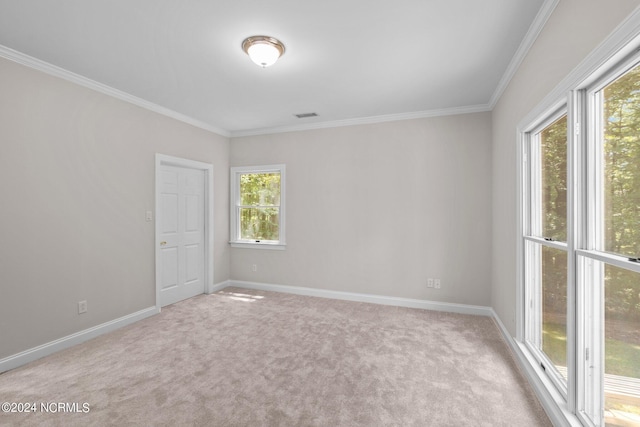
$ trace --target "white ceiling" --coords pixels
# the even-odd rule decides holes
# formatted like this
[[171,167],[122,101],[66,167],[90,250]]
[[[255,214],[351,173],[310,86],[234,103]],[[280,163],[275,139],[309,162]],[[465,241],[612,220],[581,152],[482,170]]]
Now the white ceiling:
[[[508,75],[509,66],[538,14],[550,0],[319,0],[228,0],[0,0],[0,44],[9,48],[178,113],[227,135],[239,135],[318,126],[331,123],[426,115],[439,111],[487,111]],[[250,35],[270,35],[283,41],[287,52],[274,66],[263,69],[252,63],[240,47],[243,40]],[[315,112],[319,117],[298,119],[293,114]]]

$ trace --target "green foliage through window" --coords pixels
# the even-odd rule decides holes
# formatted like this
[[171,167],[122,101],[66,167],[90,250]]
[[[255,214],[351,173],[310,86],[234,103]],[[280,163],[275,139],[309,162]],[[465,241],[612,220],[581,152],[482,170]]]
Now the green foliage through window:
[[542,231],[543,237],[550,238],[557,241],[567,241],[566,223],[567,219],[567,116],[565,115],[544,129],[540,134],[542,171]]
[[[557,367],[567,367],[566,351],[567,321],[567,252],[553,248],[542,246],[542,253],[542,320],[543,324],[542,349]],[[561,374],[566,377],[565,370],[560,369]]]
[[605,239],[605,251],[632,257],[640,257],[640,65],[609,85],[604,90],[604,147],[603,151],[604,169]]
[[[603,150],[604,170],[604,250],[626,256],[640,257],[640,66],[638,66],[605,87],[603,100],[604,144]],[[640,276],[626,270],[608,267],[606,275],[605,313],[608,319],[617,319],[632,322],[640,322]],[[640,338],[637,339],[636,345],[640,345]]]
[[240,204],[239,208],[240,228],[240,238],[244,240],[265,241],[279,241],[280,207],[281,185],[281,173],[242,173],[240,177]]

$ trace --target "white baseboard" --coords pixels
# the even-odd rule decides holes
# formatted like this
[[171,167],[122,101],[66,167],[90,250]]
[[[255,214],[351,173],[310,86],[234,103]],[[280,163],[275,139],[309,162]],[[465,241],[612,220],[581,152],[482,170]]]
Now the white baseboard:
[[488,316],[492,316],[493,310],[489,307],[449,303],[415,299],[346,292],[303,287],[282,285],[253,282],[230,280],[230,286],[240,287],[241,288],[279,292],[333,299],[345,300],[395,306],[465,314]]
[[220,282],[216,284],[212,284],[208,285],[208,286],[205,293],[210,294],[216,292],[225,288],[232,285],[230,280],[225,280],[227,281]]
[[46,356],[78,344],[146,318],[159,313],[159,309],[153,306],[102,324],[67,336],[24,351],[0,360],[0,373],[13,369]]

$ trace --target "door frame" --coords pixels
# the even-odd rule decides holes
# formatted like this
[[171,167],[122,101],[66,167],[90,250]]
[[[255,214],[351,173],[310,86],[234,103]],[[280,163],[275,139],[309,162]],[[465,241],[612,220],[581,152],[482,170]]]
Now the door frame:
[[160,296],[161,287],[160,276],[161,263],[160,248],[159,244],[160,240],[159,218],[160,212],[160,170],[162,166],[174,166],[189,169],[203,171],[205,176],[204,189],[204,265],[204,278],[203,293],[212,293],[214,272],[213,250],[214,246],[213,221],[213,164],[156,153],[155,160],[155,240],[155,273],[156,295],[156,308],[160,311],[161,307]]

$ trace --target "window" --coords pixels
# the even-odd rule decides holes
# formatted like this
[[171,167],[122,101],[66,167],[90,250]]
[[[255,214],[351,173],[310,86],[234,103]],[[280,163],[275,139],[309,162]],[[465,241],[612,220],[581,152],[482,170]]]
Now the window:
[[527,135],[525,150],[527,162],[527,186],[526,227],[524,231],[525,247],[525,283],[528,304],[526,308],[528,321],[525,336],[525,341],[535,358],[563,394],[567,393],[567,258],[567,122],[566,106],[559,110]]
[[579,293],[584,302],[578,321],[582,328],[579,352],[585,354],[580,374],[584,386],[599,391],[593,395],[586,393],[579,403],[584,416],[597,425],[603,417],[606,425],[619,425],[626,420],[633,419],[640,426],[640,265],[637,261],[640,256],[640,66],[636,57],[632,62],[617,68],[584,91],[589,117],[584,170],[586,190],[583,199],[585,208],[579,220],[585,224],[583,243],[576,251],[578,259]]
[[237,167],[231,168],[231,193],[232,197],[231,216],[231,244],[235,247],[248,247],[274,249],[284,249],[285,241],[285,229],[284,225],[285,211],[285,165],[271,165],[269,166],[247,167]]
[[526,352],[554,392],[563,397],[565,406],[585,425],[602,426],[640,425],[640,57],[636,54],[606,71],[590,77],[587,83],[570,91],[569,96],[533,121],[522,135],[522,230],[520,246],[522,257],[522,341]]

